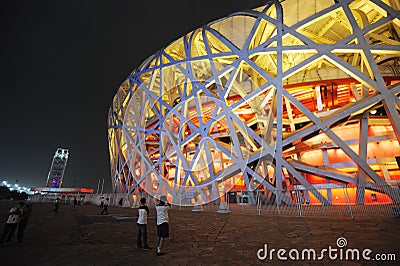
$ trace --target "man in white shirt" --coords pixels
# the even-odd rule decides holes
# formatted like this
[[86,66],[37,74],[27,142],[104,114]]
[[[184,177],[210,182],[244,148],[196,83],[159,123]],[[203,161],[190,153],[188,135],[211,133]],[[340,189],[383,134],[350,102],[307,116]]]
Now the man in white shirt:
[[165,238],[169,237],[169,223],[168,210],[170,205],[167,201],[167,200],[166,196],[162,196],[161,195],[159,204],[156,206],[157,218],[157,230],[158,244],[156,254],[157,256],[166,254],[161,252],[162,245]]

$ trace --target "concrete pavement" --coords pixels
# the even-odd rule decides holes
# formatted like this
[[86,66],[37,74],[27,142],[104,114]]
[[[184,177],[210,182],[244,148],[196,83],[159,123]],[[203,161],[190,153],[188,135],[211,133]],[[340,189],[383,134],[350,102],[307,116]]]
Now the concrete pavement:
[[[384,255],[395,254],[397,262],[386,262],[382,265],[399,265],[400,257],[400,219],[373,217],[352,220],[348,218],[334,217],[311,218],[283,216],[272,216],[236,213],[224,214],[208,211],[197,213],[176,208],[170,209],[170,238],[165,241],[164,256],[155,256],[156,238],[155,208],[150,208],[148,223],[148,239],[153,251],[145,251],[136,249],[136,224],[137,210],[129,208],[109,207],[110,216],[100,216],[100,207],[91,205],[76,206],[62,205],[58,213],[54,213],[52,205],[34,205],[32,215],[25,233],[25,241],[21,244],[17,244],[15,235],[12,245],[0,245],[1,265],[211,265],[247,265],[251,264],[264,265],[269,264],[278,265],[289,264],[308,265],[322,265],[331,262],[340,265],[357,265],[368,264],[375,265],[378,261],[352,260],[340,259],[337,239],[343,236],[348,244],[341,248],[344,255],[347,249],[372,250],[370,257],[379,253]],[[338,258],[332,261],[326,252],[322,260],[310,259],[301,260],[301,254],[304,249],[314,249],[317,257],[321,257],[321,251],[330,246],[337,249]],[[0,213],[1,231],[6,219],[8,210],[14,204],[3,200],[0,204]],[[260,260],[257,255],[257,251],[262,259],[266,243],[268,252],[275,249],[270,258]],[[299,250],[300,261],[288,258],[290,250]],[[286,250],[287,261],[280,260],[277,255],[278,248]],[[296,253],[292,251],[291,255],[295,257]]]

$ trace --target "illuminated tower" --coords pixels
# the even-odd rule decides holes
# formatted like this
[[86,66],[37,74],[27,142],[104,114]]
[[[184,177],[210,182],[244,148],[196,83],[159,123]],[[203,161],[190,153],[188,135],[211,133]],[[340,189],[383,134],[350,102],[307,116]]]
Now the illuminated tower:
[[53,158],[49,173],[47,178],[46,187],[56,188],[60,188],[62,184],[64,172],[67,164],[68,158],[69,153],[67,149],[58,148]]

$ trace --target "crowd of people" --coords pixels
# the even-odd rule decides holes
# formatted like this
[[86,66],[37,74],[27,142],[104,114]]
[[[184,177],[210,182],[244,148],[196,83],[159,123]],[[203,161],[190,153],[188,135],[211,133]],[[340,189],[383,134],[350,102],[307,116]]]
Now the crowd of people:
[[[18,242],[23,243],[24,233],[25,229],[28,223],[29,218],[32,212],[32,205],[21,201],[16,206],[11,208],[8,213],[8,217],[1,236],[0,239],[0,244],[9,244],[18,228]],[[165,255],[161,250],[165,238],[169,237],[169,224],[168,210],[171,205],[168,202],[166,196],[161,196],[155,208],[157,217],[157,242],[156,255]],[[147,238],[147,218],[150,211],[147,205],[146,198],[141,198],[138,210],[137,229],[138,227],[137,242],[137,248],[145,250],[152,250],[148,245]],[[101,210],[100,215],[108,215],[108,207],[111,199],[102,197],[100,201],[100,206]],[[60,200],[58,197],[54,203],[54,212],[58,212],[60,204]],[[73,206],[74,208],[77,204],[77,199],[74,197]]]

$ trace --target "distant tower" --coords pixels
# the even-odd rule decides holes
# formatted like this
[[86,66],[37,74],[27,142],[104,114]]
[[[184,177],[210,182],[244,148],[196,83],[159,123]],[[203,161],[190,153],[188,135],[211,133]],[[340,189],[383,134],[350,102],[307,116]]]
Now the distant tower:
[[53,158],[49,173],[47,178],[46,187],[56,188],[60,188],[63,180],[63,177],[67,163],[69,153],[67,149],[58,148]]

